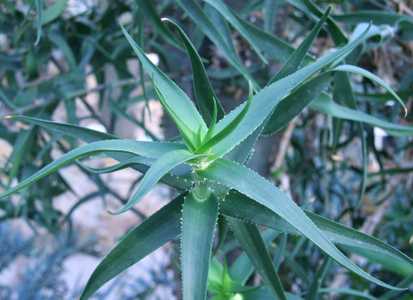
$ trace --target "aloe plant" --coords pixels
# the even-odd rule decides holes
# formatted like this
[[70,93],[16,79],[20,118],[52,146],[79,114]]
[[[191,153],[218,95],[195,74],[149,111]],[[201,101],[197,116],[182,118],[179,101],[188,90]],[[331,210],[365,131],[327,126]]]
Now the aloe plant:
[[[304,210],[297,205],[286,193],[245,165],[261,133],[273,133],[282,128],[309,104],[328,114],[381,126],[394,134],[412,134],[412,127],[396,125],[374,119],[365,119],[360,111],[352,115],[349,108],[341,108],[333,102],[329,88],[332,74],[336,72],[349,72],[363,75],[383,86],[404,106],[400,98],[382,81],[367,71],[348,64],[340,64],[354,50],[377,32],[370,26],[365,26],[343,46],[316,60],[308,59],[307,52],[325,21],[331,22],[328,9],[300,47],[293,51],[281,71],[262,88],[248,75],[250,94],[244,102],[228,114],[224,113],[221,105],[210,84],[200,56],[184,31],[172,20],[162,19],[165,32],[177,32],[176,41],[187,51],[192,64],[196,100],[192,101],[181,88],[147,58],[144,52],[122,26],[122,31],[149,77],[152,81],[160,101],[178,128],[181,139],[173,142],[148,142],[118,139],[113,136],[71,125],[22,116],[10,116],[11,119],[20,120],[83,139],[89,143],[70,151],[0,195],[2,200],[73,162],[95,154],[107,154],[119,162],[116,166],[95,172],[108,172],[131,166],[145,174],[127,203],[112,214],[119,214],[133,208],[160,180],[178,190],[180,195],[125,235],[100,263],[90,278],[81,296],[82,300],[88,299],[105,283],[167,242],[179,238],[181,243],[182,291],[184,300],[206,299],[208,275],[213,278],[214,268],[210,269],[212,247],[218,218],[229,226],[266,286],[265,294],[277,299],[301,299],[286,292],[268,253],[265,240],[257,226],[261,225],[279,232],[303,236],[315,244],[329,257],[350,271],[373,283],[392,290],[402,289],[379,280],[358,266],[340,251],[337,246],[381,264],[391,271],[405,276],[413,273],[413,261],[396,249],[374,238]],[[235,297],[238,293],[249,299],[259,299],[261,291],[253,291],[242,282],[235,282],[221,269],[225,297]],[[227,10],[222,2],[209,0],[209,4],[221,9],[228,21],[241,28],[240,33],[248,36],[254,29]],[[181,2],[192,14],[197,8],[190,5],[191,1]],[[242,71],[246,71],[236,60],[232,62]],[[218,291],[217,285],[209,291],[213,294]],[[217,43],[223,42],[220,35],[216,35]]]

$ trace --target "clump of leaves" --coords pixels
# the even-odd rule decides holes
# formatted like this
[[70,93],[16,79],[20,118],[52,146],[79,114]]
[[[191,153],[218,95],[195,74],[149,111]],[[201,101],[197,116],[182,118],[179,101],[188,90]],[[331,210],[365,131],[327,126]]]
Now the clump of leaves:
[[[172,142],[149,142],[115,139],[111,135],[100,134],[75,126],[19,116],[10,117],[78,137],[90,142],[65,154],[1,195],[4,198],[35,183],[42,178],[73,162],[91,155],[104,153],[118,160],[119,164],[102,172],[112,171],[127,167],[133,167],[145,174],[129,201],[113,214],[119,214],[131,209],[161,180],[180,191],[180,195],[124,236],[95,270],[84,289],[81,299],[87,299],[105,283],[167,242],[179,237],[181,241],[181,252],[183,299],[205,299],[207,295],[207,284],[215,227],[219,218],[230,228],[262,278],[270,294],[277,299],[286,299],[290,297],[284,290],[257,225],[261,225],[283,232],[307,238],[320,248],[325,254],[344,267],[367,280],[383,287],[396,290],[401,289],[381,281],[368,273],[355,264],[340,251],[337,246],[366,257],[397,273],[408,274],[413,271],[413,261],[396,249],[376,239],[301,209],[290,197],[268,181],[244,165],[253,149],[255,142],[263,132],[272,133],[283,127],[312,101],[322,109],[333,109],[329,88],[332,72],[352,72],[366,76],[386,88],[404,105],[398,96],[382,81],[367,71],[354,66],[340,63],[359,46],[376,33],[371,26],[362,26],[344,46],[302,67],[308,50],[323,24],[328,18],[328,10],[298,49],[293,52],[284,67],[264,88],[260,89],[257,83],[250,79],[250,94],[247,100],[229,113],[225,114],[208,80],[202,61],[191,42],[182,29],[171,20],[163,20],[165,25],[178,33],[177,38],[190,55],[194,77],[194,84],[199,111],[183,90],[154,65],[122,26],[123,32],[142,65],[152,80],[164,109],[168,112],[179,130],[182,141]],[[248,288],[238,286],[222,270],[223,282],[210,288],[212,293],[230,293],[231,297],[248,293]],[[411,127],[401,126],[399,131],[411,131]]]

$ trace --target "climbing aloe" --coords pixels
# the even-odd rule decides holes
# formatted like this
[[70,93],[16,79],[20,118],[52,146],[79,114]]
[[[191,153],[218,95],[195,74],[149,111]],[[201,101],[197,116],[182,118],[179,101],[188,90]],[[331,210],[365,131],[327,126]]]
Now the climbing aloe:
[[[350,72],[365,75],[379,84],[384,83],[373,75],[355,66],[339,65],[355,48],[361,45],[373,35],[374,31],[368,26],[351,38],[347,44],[303,66],[309,48],[329,14],[328,10],[301,46],[292,52],[283,69],[262,89],[250,79],[250,95],[242,104],[226,115],[209,82],[201,59],[187,35],[174,21],[162,19],[169,32],[177,32],[176,39],[188,53],[191,60],[199,111],[184,91],[146,57],[143,50],[122,26],[122,31],[152,82],[162,105],[175,123],[182,138],[174,142],[148,142],[118,139],[112,136],[70,125],[21,116],[10,117],[82,139],[89,143],[70,151],[1,195],[2,199],[32,184],[65,166],[86,157],[97,154],[106,154],[120,162],[117,166],[99,171],[106,172],[131,167],[145,173],[129,201],[113,214],[122,213],[136,205],[160,180],[179,190],[179,196],[125,235],[96,268],[83,291],[81,300],[88,299],[105,283],[167,242],[179,238],[181,242],[182,290],[184,300],[201,300],[207,298],[208,278],[217,221],[227,223],[267,287],[265,293],[276,299],[293,299],[291,294],[286,292],[268,253],[265,241],[257,225],[265,226],[279,232],[303,236],[315,244],[329,257],[347,269],[373,283],[389,289],[400,289],[376,278],[358,266],[336,247],[339,246],[379,263],[390,270],[403,275],[413,274],[413,261],[397,250],[378,240],[302,209],[291,198],[272,183],[244,165],[253,149],[254,143],[265,129],[265,133],[272,133],[283,127],[313,101],[312,107],[337,117],[350,113],[330,104],[330,76],[335,72]],[[234,15],[219,1],[206,1],[211,5],[222,8],[222,12],[229,21],[242,29],[241,33],[252,43],[251,28]],[[262,290],[251,290],[243,283],[236,283],[220,268],[226,279],[222,286],[229,286],[228,295],[239,293],[250,299]],[[404,126],[394,126],[371,119],[365,119],[360,115],[343,117],[382,126],[395,134],[412,134],[412,128]],[[257,44],[254,49],[266,63],[265,54]],[[401,101],[388,85],[384,85],[397,100]],[[192,7],[188,3],[182,5],[193,13]],[[221,43],[221,35],[214,38]],[[186,167],[176,171],[182,164]],[[395,263],[389,264],[390,258]]]

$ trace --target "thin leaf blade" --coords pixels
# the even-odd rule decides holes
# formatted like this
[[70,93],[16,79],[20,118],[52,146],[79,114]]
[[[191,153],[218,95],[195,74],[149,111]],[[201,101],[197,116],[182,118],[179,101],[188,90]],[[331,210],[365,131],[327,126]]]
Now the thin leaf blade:
[[211,253],[212,249],[213,235],[218,215],[218,201],[212,194],[206,199],[199,200],[193,191],[186,197],[183,208],[182,239],[181,243],[182,251],[182,268],[183,300],[190,300],[197,299],[201,300],[206,299],[208,271]]
[[126,234],[112,250],[108,254],[97,267],[89,279],[81,295],[80,300],[84,300],[88,299],[104,284],[163,245],[167,242],[174,239],[179,235],[180,229],[181,207],[185,195],[181,195],[155,213],[149,218]]

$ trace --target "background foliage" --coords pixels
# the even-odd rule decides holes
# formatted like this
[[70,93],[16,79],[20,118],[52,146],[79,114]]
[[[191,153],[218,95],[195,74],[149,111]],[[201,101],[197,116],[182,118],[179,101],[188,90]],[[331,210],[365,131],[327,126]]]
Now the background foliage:
[[[216,1],[194,1],[202,5],[207,19],[195,15],[188,9],[190,1],[45,1],[6,1],[0,4],[0,83],[1,115],[18,114],[44,119],[54,119],[80,125],[98,124],[108,132],[127,137],[122,125],[125,119],[143,130],[147,139],[157,140],[161,137],[147,126],[148,113],[135,117],[127,109],[138,102],[145,104],[157,97],[150,79],[145,77],[121,31],[119,24],[126,26],[133,37],[147,53],[155,53],[163,70],[191,95],[192,73],[190,62],[167,26],[160,22],[159,15],[171,18],[181,25],[199,50],[218,97],[222,100],[226,111],[231,111],[249,92],[244,78],[250,76],[259,85],[268,81],[288,58],[292,48],[298,46],[314,26],[317,13],[304,4],[309,1],[225,1],[238,15],[240,24],[223,17],[212,5]],[[411,133],[392,134],[392,128],[381,126],[387,133],[369,125],[332,118],[333,113],[313,106],[306,110],[284,130],[259,142],[251,166],[289,191],[296,202],[308,209],[379,237],[412,257],[412,147]],[[413,76],[412,68],[413,6],[409,1],[315,1],[324,10],[328,4],[333,5],[332,18],[338,25],[323,29],[310,51],[312,56],[318,56],[332,47],[344,44],[341,32],[350,33],[361,21],[383,26],[380,37],[357,57],[360,65],[378,75],[393,87],[409,107]],[[23,219],[36,229],[45,228],[57,236],[56,253],[47,257],[56,265],[73,251],[100,252],[92,247],[78,246],[71,237],[73,228],[70,214],[64,215],[54,205],[55,198],[72,189],[58,173],[29,188],[15,201],[0,202],[0,218],[3,232],[14,232],[7,224],[14,219]],[[306,240],[299,237],[281,235],[268,238],[274,260],[279,267],[281,279],[287,289],[299,293],[309,290],[321,273],[325,273],[325,286],[339,288],[350,286],[355,289],[368,292],[376,297],[385,295],[385,291],[347,273],[341,274],[336,265],[326,263],[319,250]],[[0,181],[2,190],[10,187],[14,178],[22,179],[53,160],[56,150],[65,152],[80,142],[57,132],[46,131],[35,125],[2,119],[0,129],[1,142],[12,145],[12,152],[3,154]],[[410,124],[412,113],[401,119],[399,108],[386,91],[380,89],[369,80],[356,76],[350,76],[358,110],[394,123]],[[15,233],[16,239],[2,242],[0,272],[14,257],[33,255],[36,246]],[[123,202],[127,200],[106,184],[101,175],[88,173],[82,165],[78,166],[96,186],[97,192],[78,200],[79,206],[88,201],[102,201],[107,194]],[[333,83],[337,88],[334,100],[346,108],[353,108],[339,89],[342,78],[337,74]],[[360,260],[370,272],[392,283],[394,278],[376,265]],[[374,123],[364,115],[358,116],[352,111],[335,110],[345,115],[344,119]],[[172,138],[177,134],[169,119],[163,119],[165,137]],[[227,259],[232,261],[238,254],[229,235]],[[59,283],[45,283],[37,290],[50,289],[59,293]],[[29,296],[18,290],[18,299],[47,299],[45,295]],[[229,39],[220,40],[213,30],[224,30]],[[341,290],[343,299],[353,299],[352,290]],[[0,290],[6,300],[13,288],[5,286]],[[246,25],[243,20],[262,28],[258,33]],[[71,244],[69,248],[58,246],[60,238]],[[97,103],[90,103],[89,94],[96,95]],[[36,284],[36,278],[29,276],[23,280]],[[365,136],[364,148],[360,138],[361,130]],[[363,182],[363,167],[369,171]],[[92,87],[86,83],[92,79],[96,82]],[[142,212],[135,210],[136,215],[143,218]],[[38,262],[46,269],[47,262]],[[363,149],[368,154],[362,158]]]

